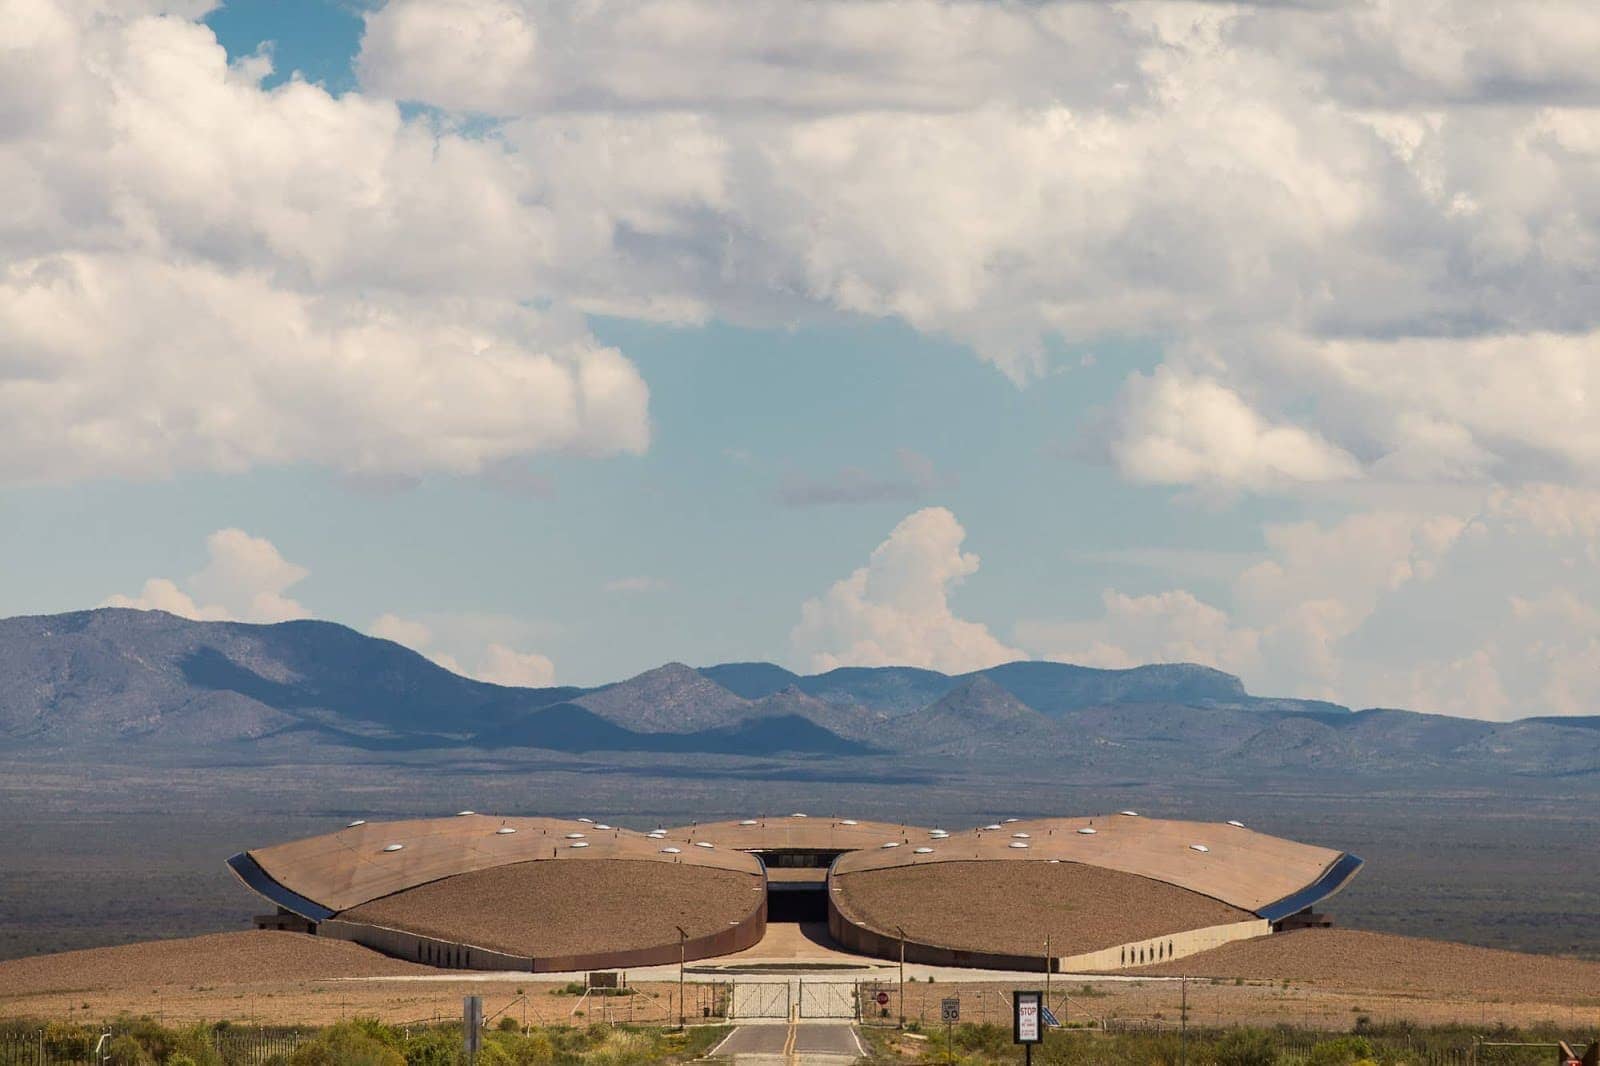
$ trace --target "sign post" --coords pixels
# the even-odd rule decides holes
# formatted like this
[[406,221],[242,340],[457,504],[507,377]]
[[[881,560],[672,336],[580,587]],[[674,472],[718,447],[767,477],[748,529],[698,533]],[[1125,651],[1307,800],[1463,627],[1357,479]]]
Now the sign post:
[[1031,1066],[1031,1050],[1033,1045],[1043,1041],[1043,1026],[1041,1014],[1043,996],[1040,991],[1013,991],[1013,1042],[1025,1046],[1025,1066]]
[[959,998],[952,997],[941,999],[941,1019],[946,1024],[947,1061],[953,1064],[954,1059],[953,1052],[952,1029],[953,1024],[959,1020]]

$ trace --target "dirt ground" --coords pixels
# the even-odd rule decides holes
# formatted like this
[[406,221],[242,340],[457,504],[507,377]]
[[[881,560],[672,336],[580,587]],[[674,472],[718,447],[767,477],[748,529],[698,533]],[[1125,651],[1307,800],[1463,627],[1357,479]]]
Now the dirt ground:
[[1360,990],[1378,988],[1397,993],[1428,997],[1525,998],[1600,1005],[1600,962],[1552,956],[1532,955],[1439,941],[1344,929],[1309,929],[1238,942],[1172,962],[1125,971],[1137,975],[1203,976],[1209,978],[1283,982],[1326,989]]
[[749,874],[706,867],[660,863],[598,860],[578,862],[524,862],[451,877],[363,904],[343,913],[341,917],[534,958],[626,949],[678,942],[677,926],[683,926],[691,938],[719,932],[749,917],[760,901],[761,880]]
[[1127,873],[1078,863],[1008,862],[945,862],[851,873],[836,878],[840,906],[868,927],[891,934],[898,924],[910,942],[1001,954],[1044,956],[1047,935],[1052,956],[1068,956],[1186,930],[1246,921],[1252,914],[1174,885]]
[[[0,1016],[98,1021],[124,1013],[147,1014],[168,1023],[226,1019],[242,1023],[314,1025],[362,1014],[401,1024],[459,1017],[462,995],[483,995],[490,1013],[501,1010],[528,1022],[665,1021],[677,1015],[675,981],[639,983],[640,995],[604,1000],[552,994],[555,984],[522,976],[451,973],[385,958],[355,945],[293,934],[251,932],[97,949],[0,963]],[[1184,984],[1149,974],[1133,980],[1054,976],[1050,984],[1052,1005],[1064,1020],[1175,1027],[1186,996],[1190,1025],[1287,1024],[1347,1031],[1363,1016],[1374,1023],[1554,1024],[1588,1030],[1600,1022],[1600,964],[1344,930],[1303,932],[1233,945],[1161,968],[1207,974]],[[1009,982],[919,981],[905,985],[906,1017],[936,1025],[941,998],[960,997],[963,1021],[1000,1021],[1008,1017],[1011,989],[1045,987],[1042,975]],[[690,983],[688,1016],[715,1005],[720,986]],[[889,970],[880,979],[890,1023],[899,1015],[899,987]]]

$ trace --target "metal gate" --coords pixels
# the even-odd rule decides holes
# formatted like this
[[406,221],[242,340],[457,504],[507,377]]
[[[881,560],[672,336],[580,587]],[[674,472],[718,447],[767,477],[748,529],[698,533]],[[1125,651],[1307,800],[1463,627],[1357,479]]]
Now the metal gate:
[[799,981],[799,1017],[804,1018],[830,1018],[855,1020],[857,1016],[857,985],[852,982],[822,981],[803,981]]
[[777,982],[738,982],[734,984],[730,1007],[730,1019],[774,1018],[788,1020],[790,1011],[790,987],[787,981]]

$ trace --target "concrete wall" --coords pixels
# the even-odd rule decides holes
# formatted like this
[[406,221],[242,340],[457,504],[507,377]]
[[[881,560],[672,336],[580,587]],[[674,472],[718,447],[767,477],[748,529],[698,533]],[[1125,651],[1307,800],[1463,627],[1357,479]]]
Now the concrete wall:
[[692,961],[736,952],[753,946],[763,938],[766,926],[766,899],[763,891],[759,905],[743,922],[716,933],[687,940],[681,947],[678,941],[635,949],[533,958],[506,953],[478,946],[426,936],[404,930],[332,918],[318,924],[317,935],[354,942],[393,957],[445,968],[548,973],[614,969],[675,963],[682,957]]
[[1084,972],[1107,971],[1154,964],[1202,952],[1232,941],[1270,935],[1271,923],[1264,919],[1252,919],[1247,921],[1197,929],[1057,959],[1057,972]]

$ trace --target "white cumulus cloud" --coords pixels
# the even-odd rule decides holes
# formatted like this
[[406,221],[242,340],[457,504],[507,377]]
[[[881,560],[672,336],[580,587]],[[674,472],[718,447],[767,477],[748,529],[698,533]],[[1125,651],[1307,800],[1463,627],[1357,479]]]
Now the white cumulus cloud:
[[1331,523],[1276,523],[1266,527],[1264,557],[1238,568],[1215,603],[1182,588],[1142,594],[1107,589],[1098,615],[1077,620],[1037,619],[1018,624],[1018,640],[1041,656],[1113,667],[1170,659],[1195,661],[1240,674],[1254,693],[1331,699],[1358,706],[1391,706],[1493,719],[1596,714],[1600,707],[1600,567],[1593,540],[1600,517],[1593,494],[1537,485],[1492,493],[1479,508],[1458,513],[1389,510],[1354,513]]
[[285,593],[308,576],[309,570],[286,560],[269,540],[253,536],[235,527],[212,532],[205,541],[209,560],[204,568],[181,583],[168,578],[150,578],[136,596],[114,595],[104,601],[103,606],[165,611],[192,619],[212,621],[223,620],[270,623],[308,616],[308,610]]
[[428,622],[386,611],[366,626],[368,633],[406,646],[459,675],[497,684],[521,687],[543,687],[553,684],[556,670],[553,661],[541,653],[518,650],[497,639],[482,640],[485,633],[508,634],[524,628],[513,621],[492,616],[443,615]]
[[300,81],[262,90],[263,56],[231,68],[210,29],[190,21],[205,5],[110,5],[2,0],[0,21],[10,28],[0,69],[24,79],[11,92],[0,83],[0,179],[8,204],[0,229],[0,418],[9,429],[0,451],[0,479],[30,481],[107,476],[147,477],[194,469],[233,472],[257,466],[314,463],[357,474],[475,473],[510,457],[557,450],[593,454],[641,451],[648,443],[647,389],[631,362],[590,338],[580,319],[550,297],[548,213],[527,202],[524,169],[495,142],[464,137],[358,91],[338,97]]
[[947,508],[929,507],[907,516],[872,553],[867,564],[833,585],[824,595],[804,602],[800,621],[790,636],[795,652],[815,671],[825,671],[839,666],[913,665],[949,672],[970,671],[1027,656],[997,640],[983,624],[956,617],[948,600],[952,588],[979,569],[979,556],[960,550],[967,534]]

